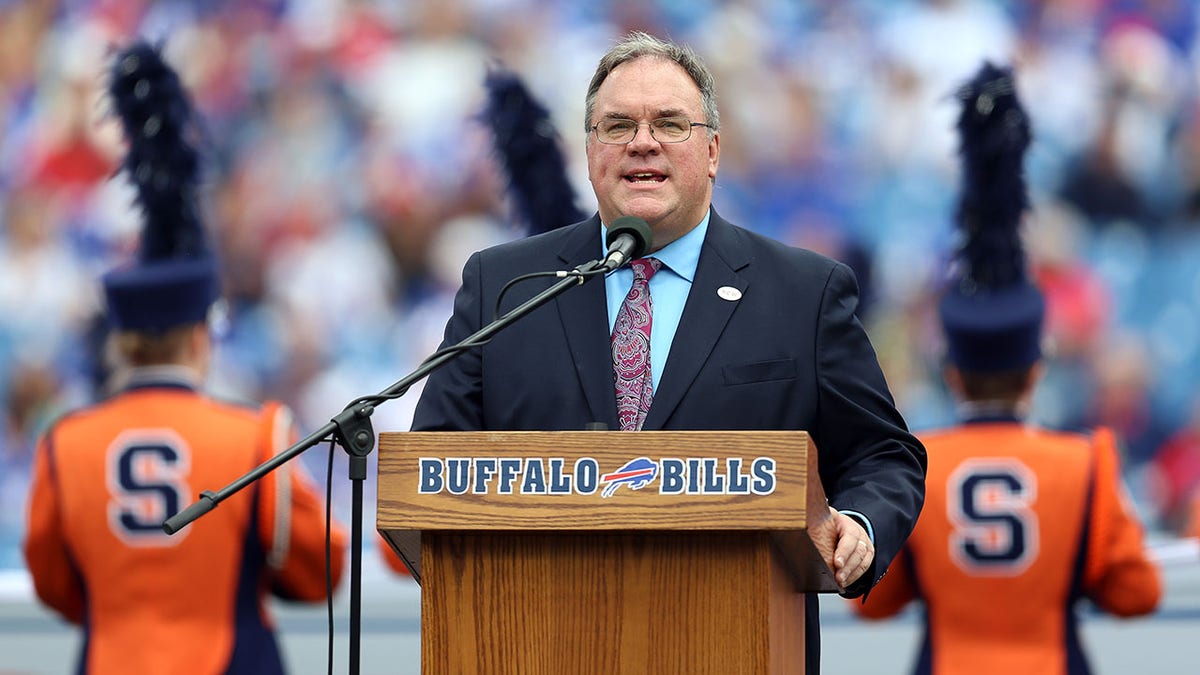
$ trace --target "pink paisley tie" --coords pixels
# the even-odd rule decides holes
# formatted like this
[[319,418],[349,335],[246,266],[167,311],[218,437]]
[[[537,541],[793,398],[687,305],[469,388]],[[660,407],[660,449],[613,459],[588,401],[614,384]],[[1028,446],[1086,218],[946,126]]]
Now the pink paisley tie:
[[614,378],[619,423],[621,431],[641,429],[653,397],[653,386],[650,361],[650,344],[652,317],[652,307],[648,281],[662,266],[662,262],[654,258],[634,259],[630,264],[634,274],[634,282],[618,313],[612,336],[612,347]]

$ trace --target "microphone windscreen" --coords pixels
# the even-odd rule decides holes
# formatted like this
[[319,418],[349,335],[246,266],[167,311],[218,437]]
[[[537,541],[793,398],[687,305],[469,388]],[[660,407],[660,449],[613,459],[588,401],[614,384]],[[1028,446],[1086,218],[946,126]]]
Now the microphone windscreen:
[[614,242],[623,234],[627,234],[633,237],[635,241],[635,245],[628,258],[633,259],[640,258],[651,246],[653,237],[650,227],[643,219],[632,216],[623,216],[615,220],[607,227],[606,244],[610,249]]

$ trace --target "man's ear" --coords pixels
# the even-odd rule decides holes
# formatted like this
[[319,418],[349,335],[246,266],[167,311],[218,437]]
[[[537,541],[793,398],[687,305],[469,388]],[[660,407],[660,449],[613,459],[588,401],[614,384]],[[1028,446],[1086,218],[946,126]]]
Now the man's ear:
[[1037,385],[1040,381],[1045,371],[1045,367],[1043,362],[1039,360],[1030,367],[1027,376],[1027,380],[1022,391],[1022,400],[1027,400],[1032,397],[1034,391]]
[[709,171],[709,178],[715,180],[717,173],[719,164],[720,144],[720,136],[719,132],[714,132],[713,137],[708,144],[710,162]]
[[188,359],[193,366],[203,371],[207,368],[211,357],[212,337],[207,322],[201,322],[193,325],[188,337]]
[[942,366],[942,377],[947,386],[955,397],[961,399],[965,398],[965,392],[961,372],[957,367],[947,362]]

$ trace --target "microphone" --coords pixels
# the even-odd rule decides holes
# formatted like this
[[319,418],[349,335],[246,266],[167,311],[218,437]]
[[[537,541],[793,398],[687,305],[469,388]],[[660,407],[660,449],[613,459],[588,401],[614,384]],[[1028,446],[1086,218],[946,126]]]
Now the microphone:
[[631,260],[641,257],[650,248],[652,241],[652,233],[650,228],[644,220],[633,216],[623,216],[613,221],[607,228],[606,243],[608,247],[608,254],[598,269],[606,273],[618,269]]

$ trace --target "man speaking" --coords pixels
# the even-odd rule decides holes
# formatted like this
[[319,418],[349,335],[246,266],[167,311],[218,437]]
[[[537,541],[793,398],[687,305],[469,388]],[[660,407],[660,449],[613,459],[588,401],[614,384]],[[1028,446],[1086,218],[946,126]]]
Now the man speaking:
[[[634,32],[603,56],[588,89],[585,116],[587,168],[599,208],[590,220],[475,253],[467,263],[442,346],[455,345],[493,320],[499,294],[510,280],[533,271],[569,269],[609,255],[607,229],[635,218],[648,224],[652,239],[638,255],[598,283],[586,284],[531,312],[479,348],[468,351],[429,377],[415,412],[413,430],[581,430],[599,425],[612,430],[805,430],[820,450],[820,478],[829,498],[835,535],[827,560],[847,598],[861,595],[876,583],[913,528],[924,498],[925,452],[895,408],[875,354],[856,315],[857,283],[849,267],[806,250],[789,247],[724,221],[710,205],[720,157],[720,124],[712,74],[689,48]],[[807,672],[818,673],[819,645],[816,596],[808,595],[806,617]],[[514,290],[505,299],[501,312],[529,298]]]

